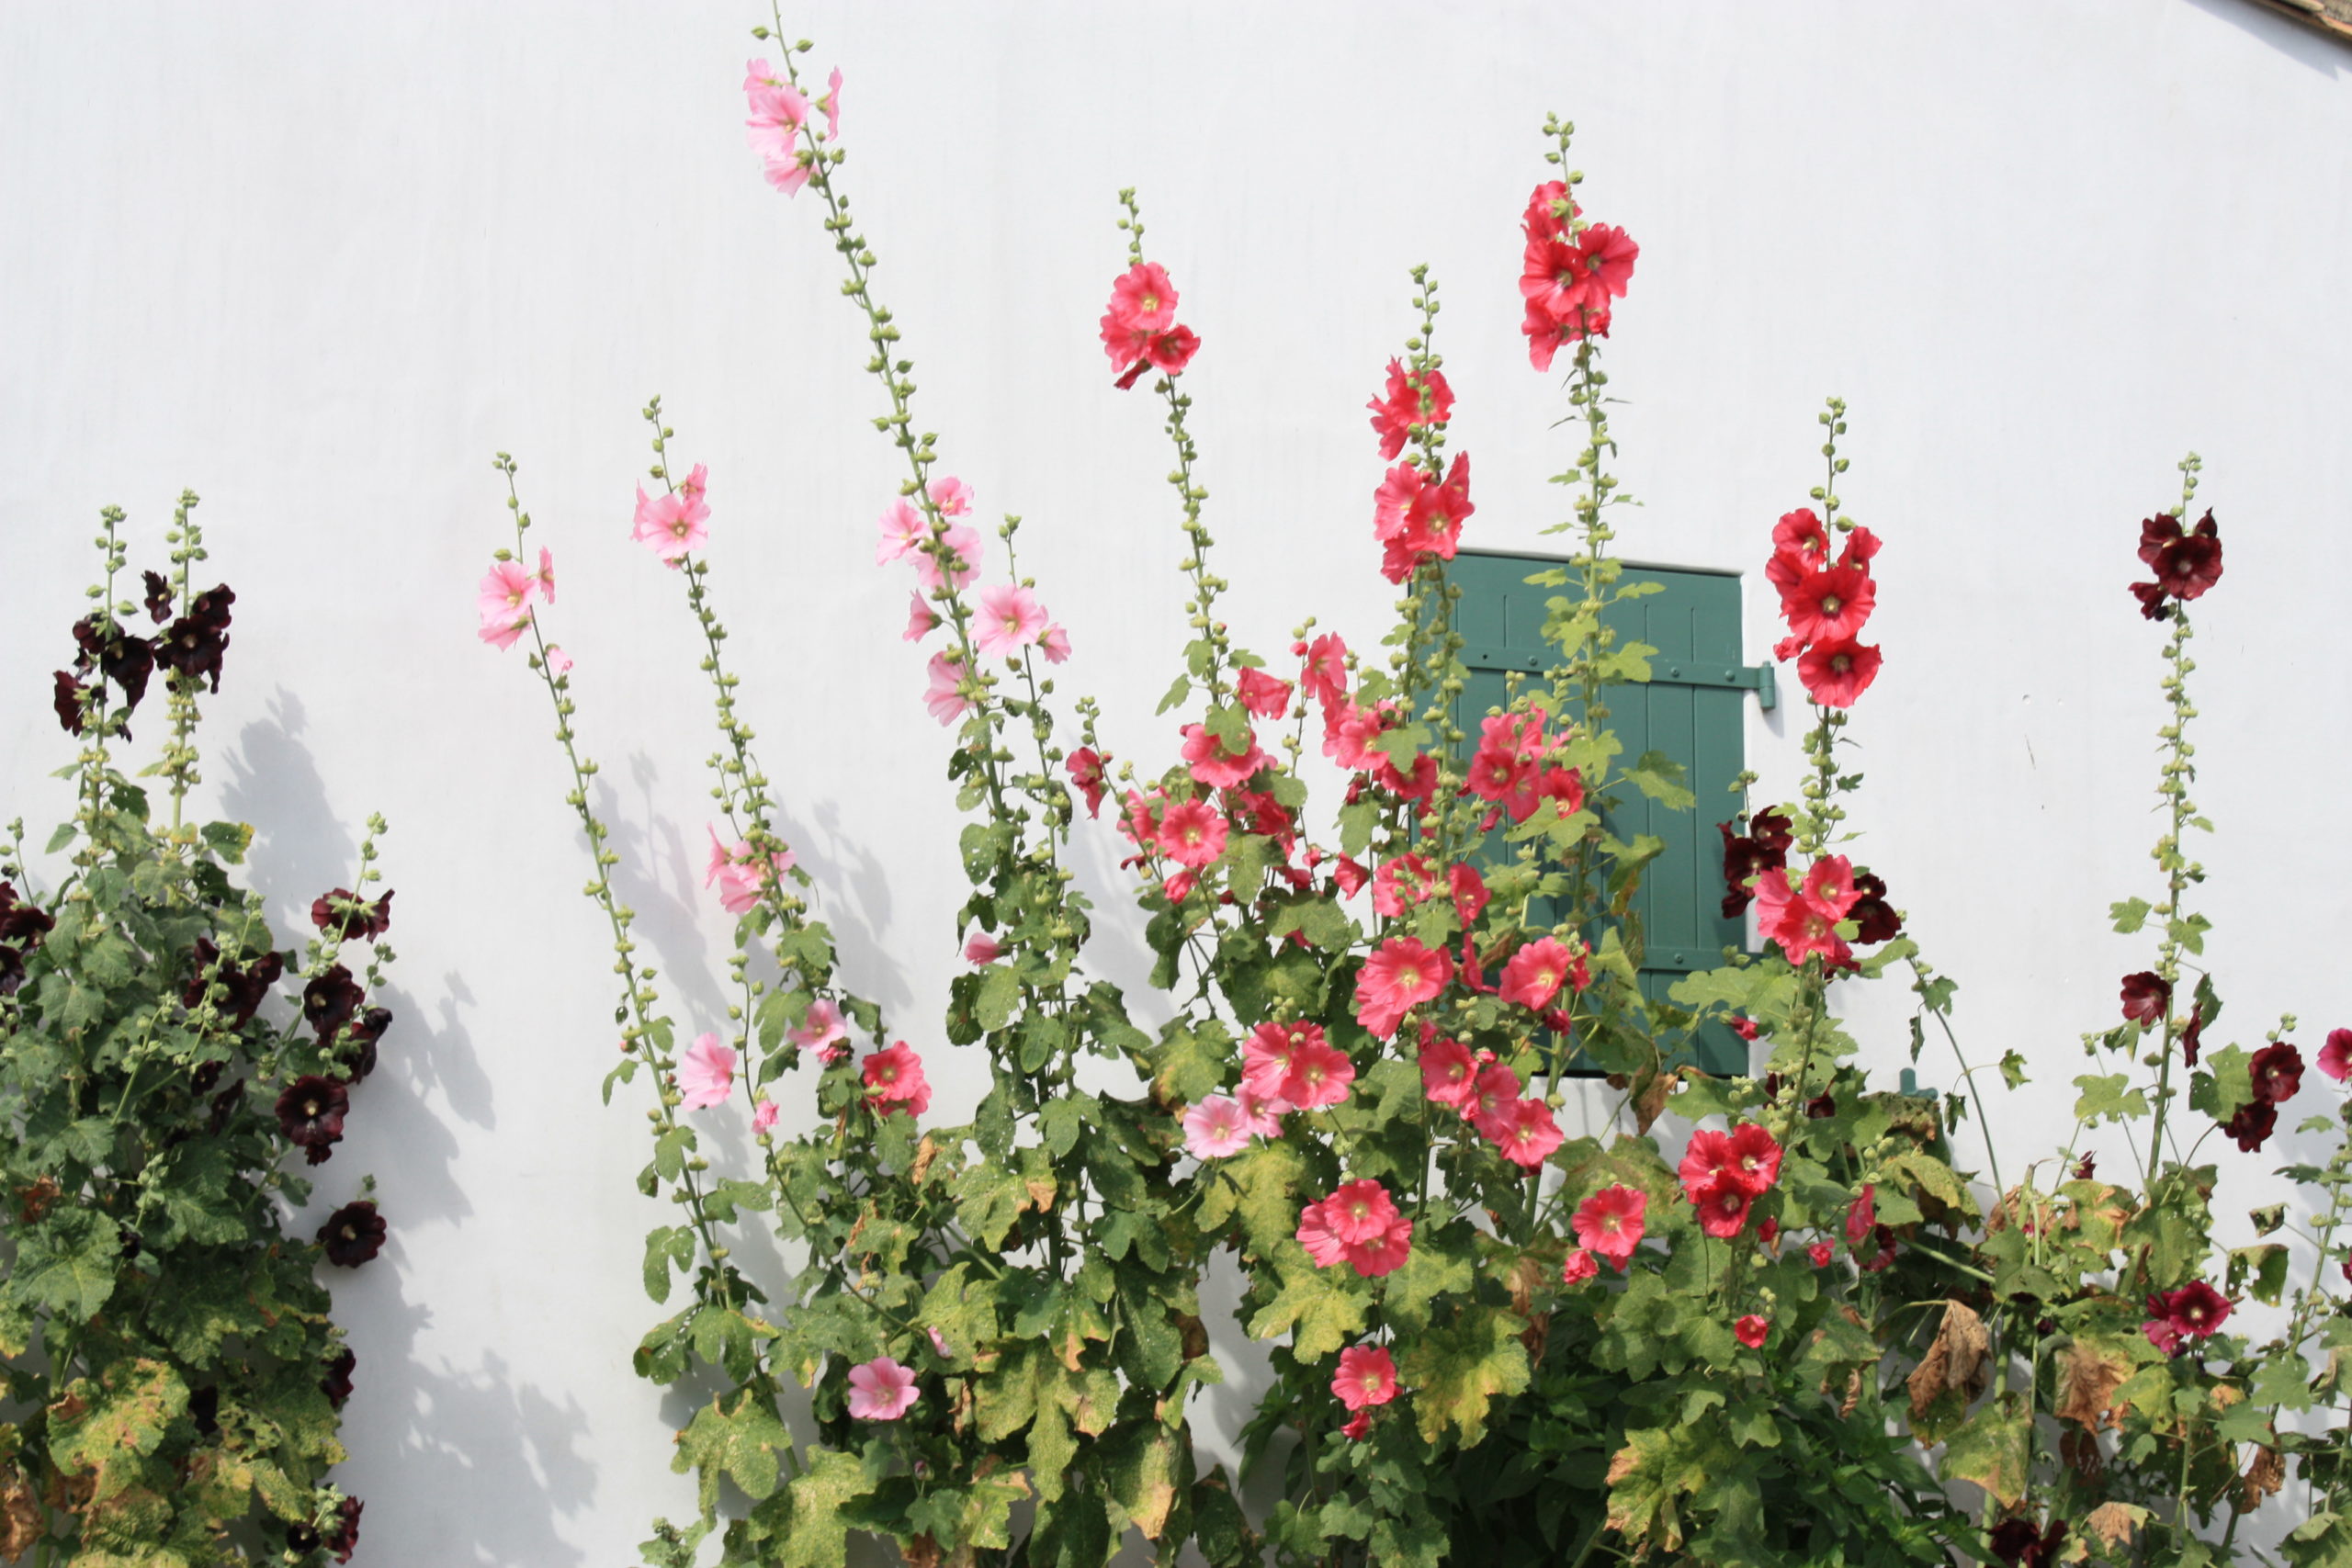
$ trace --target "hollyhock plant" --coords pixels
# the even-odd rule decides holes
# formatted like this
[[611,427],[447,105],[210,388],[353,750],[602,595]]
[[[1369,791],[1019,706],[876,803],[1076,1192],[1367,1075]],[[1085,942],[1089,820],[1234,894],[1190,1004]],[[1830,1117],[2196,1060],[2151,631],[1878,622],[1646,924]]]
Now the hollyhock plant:
[[738,1053],[720,1043],[716,1033],[707,1032],[699,1035],[680,1059],[677,1073],[682,1109],[690,1112],[723,1105],[731,1091],[739,1059]]
[[1333,1393],[1351,1413],[1391,1403],[1398,1393],[1397,1372],[1390,1352],[1386,1348],[1356,1346],[1341,1350],[1331,1387]]
[[1605,1258],[1621,1272],[1625,1269],[1644,1235],[1647,1196],[1641,1190],[1620,1183],[1607,1187],[1589,1197],[1574,1213],[1572,1231],[1583,1249]]
[[868,1421],[897,1421],[920,1401],[914,1371],[886,1355],[852,1368],[846,1376],[850,1390],[846,1408],[851,1418]]

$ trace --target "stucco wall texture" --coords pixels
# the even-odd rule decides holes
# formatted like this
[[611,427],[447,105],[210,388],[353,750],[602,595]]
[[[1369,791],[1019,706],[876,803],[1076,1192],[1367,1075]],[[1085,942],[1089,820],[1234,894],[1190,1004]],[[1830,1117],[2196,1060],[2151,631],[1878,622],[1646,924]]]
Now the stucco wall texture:
[[[2227,1038],[2300,1013],[2300,1039],[2352,1021],[2345,539],[2352,524],[2352,47],[2244,0],[2014,0],[1973,6],[941,3],[806,6],[786,17],[845,73],[845,177],[916,364],[922,425],[993,515],[1019,512],[1026,565],[1078,649],[1063,694],[1092,692],[1112,749],[1138,759],[1172,755],[1151,710],[1180,656],[1180,541],[1146,393],[1119,394],[1093,337],[1110,277],[1125,264],[1115,192],[1140,187],[1151,248],[1206,344],[1188,377],[1227,612],[1237,632],[1270,652],[1305,615],[1374,644],[1393,595],[1376,573],[1370,495],[1380,475],[1362,407],[1409,327],[1408,266],[1427,261],[1442,283],[1456,445],[1475,454],[1477,547],[1546,552],[1567,465],[1556,379],[1532,374],[1516,328],[1519,219],[1554,108],[1577,124],[1594,216],[1624,225],[1643,247],[1610,345],[1626,556],[1745,573],[1747,644],[1760,660],[1776,634],[1761,570],[1772,520],[1815,484],[1825,394],[1851,402],[1847,509],[1885,539],[1874,624],[1887,662],[1853,729],[1867,774],[1856,851],[1894,887],[1929,957],[1959,981],[1962,1040],[1981,1063],[2014,1048],[2036,1081],[1994,1106],[2006,1152],[2064,1140],[2078,1040],[2115,1018],[2116,981],[2146,950],[2106,931],[2109,901],[2150,890],[2159,633],[2124,590],[2140,520],[2176,494],[2173,463],[2202,456],[2228,574],[2199,608],[2199,796],[2222,830],[2203,858]],[[36,837],[71,809],[47,673],[66,661],[98,506],[130,509],[134,563],[156,558],[182,485],[199,491],[216,575],[238,593],[228,676],[204,729],[206,797],[260,830],[253,874],[288,931],[313,894],[348,879],[359,822],[380,808],[392,823],[398,1021],[332,1170],[378,1174],[393,1238],[382,1260],[338,1283],[360,1390],[347,1410],[353,1490],[368,1500],[360,1562],[545,1565],[624,1561],[654,1514],[693,1508],[692,1483],[668,1470],[691,1390],[663,1393],[629,1372],[628,1356],[657,1313],[637,1285],[641,1233],[665,1219],[631,1179],[648,1155],[628,1094],[598,1104],[613,1055],[609,956],[562,803],[569,784],[521,665],[474,638],[472,592],[492,547],[506,540],[493,449],[509,449],[560,577],[587,743],[650,952],[671,969],[665,989],[699,1027],[723,1002],[724,918],[698,886],[712,742],[679,584],[628,537],[632,481],[649,460],[638,410],[660,391],[685,461],[710,465],[711,559],[752,720],[850,977],[934,1058],[943,1111],[970,1103],[978,1075],[923,1032],[959,965],[946,753],[921,703],[922,653],[899,640],[907,590],[872,561],[892,459],[816,208],[763,186],[739,125],[757,6],[509,3],[0,9],[0,815],[23,814]],[[1756,714],[1748,750],[1762,799],[1794,782],[1798,709]],[[1854,1016],[1891,1071],[1906,1049],[1899,995],[1860,999]],[[1237,1381],[1209,1396],[1210,1428],[1230,1432],[1254,1393],[1247,1344],[1222,1338]],[[1080,833],[1086,874],[1115,911],[1119,849],[1104,824]],[[1102,966],[1139,982],[1132,920],[1103,921]],[[2231,1181],[2225,1209],[2260,1201],[2267,1156]]]

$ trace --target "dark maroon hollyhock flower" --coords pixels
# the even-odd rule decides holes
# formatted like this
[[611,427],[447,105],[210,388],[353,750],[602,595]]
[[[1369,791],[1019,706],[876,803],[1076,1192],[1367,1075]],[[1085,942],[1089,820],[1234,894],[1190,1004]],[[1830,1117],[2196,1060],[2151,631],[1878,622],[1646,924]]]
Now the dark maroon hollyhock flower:
[[2074,1168],[2073,1176],[2075,1180],[2086,1181],[2094,1179],[2096,1166],[2096,1153],[2085,1154],[2083,1159]]
[[2201,1029],[2202,1025],[2201,1006],[2193,1006],[2190,1018],[2183,1032],[2181,1038],[2186,1065],[2192,1066],[2198,1064],[2201,1042]]
[[[216,1135],[225,1129],[231,1118],[243,1104],[245,1097],[246,1082],[241,1079],[222,1089],[211,1099],[208,1127],[209,1134]],[[317,1163],[325,1156],[322,1154],[312,1163]]]
[[68,671],[54,671],[53,708],[63,728],[70,734],[80,736],[85,732],[83,700],[86,689]]
[[2260,1100],[2273,1106],[2283,1104],[2299,1091],[2304,1068],[2304,1063],[2297,1047],[2287,1042],[2278,1042],[2254,1053],[2249,1067],[2254,1090]]
[[2222,1128],[2224,1134],[2233,1139],[2242,1152],[2257,1152],[2277,1129],[2277,1105],[2256,1099],[2241,1107]]
[[77,669],[85,671],[95,664],[106,680],[122,691],[127,706],[134,709],[142,699],[155,663],[154,647],[147,640],[129,634],[110,619],[101,624],[96,617],[85,617],[72,628],[81,653],[76,661]]
[[13,995],[21,988],[26,974],[23,959],[17,949],[0,943],[0,996]]
[[1826,1091],[1820,1095],[1805,1102],[1805,1111],[1808,1118],[1824,1120],[1835,1118],[1838,1109],[1833,1094]]
[[0,879],[0,942],[19,943],[28,950],[38,945],[40,938],[54,928],[53,919],[38,905],[20,901],[12,883]]
[[275,1111],[284,1134],[291,1142],[305,1148],[309,1164],[323,1163],[332,1145],[342,1139],[344,1120],[349,1109],[346,1089],[340,1081],[316,1075],[305,1075],[289,1084],[276,1101]]
[[1857,921],[1860,928],[1854,942],[1860,945],[1872,945],[1891,940],[1901,932],[1901,919],[1886,900],[1887,888],[1882,880],[1871,873],[1858,873],[1853,882],[1860,897],[1849,909],[1848,917]]
[[[310,914],[316,928],[346,941],[356,940],[375,941],[389,930],[390,905],[394,894],[390,890],[372,905],[360,900],[348,889],[338,887],[314,900]],[[345,912],[338,913],[338,904],[345,907]]]
[[153,570],[144,570],[141,574],[145,593],[143,605],[155,624],[160,625],[171,618],[173,594],[171,586],[164,576]]
[[337,1056],[352,1083],[363,1082],[376,1068],[378,1058],[377,1043],[394,1016],[388,1008],[368,1007],[344,1032],[344,1047]]
[[1991,1543],[1995,1555],[2013,1568],[2049,1568],[2057,1562],[2060,1549],[2069,1530],[2064,1519],[2052,1519],[2045,1532],[2038,1532],[2030,1519],[2020,1517],[2007,1520],[1992,1531]]
[[200,1065],[192,1076],[190,1089],[193,1095],[199,1098],[211,1093],[220,1082],[227,1065],[223,1060],[213,1060]]
[[304,1019],[314,1028],[322,1045],[332,1039],[334,1032],[349,1021],[366,998],[345,965],[339,964],[310,981],[303,991],[302,1009]]
[[247,966],[220,963],[220,950],[208,939],[198,938],[194,948],[195,971],[183,992],[183,1004],[192,1009],[201,1004],[209,978],[217,978],[227,990],[221,1005],[232,1029],[242,1029],[252,1018],[284,972],[284,956],[274,951],[262,953]]
[[378,1256],[385,1240],[388,1227],[373,1201],[361,1200],[347,1203],[332,1213],[319,1231],[317,1238],[324,1249],[328,1261],[341,1267],[356,1268]]
[[2179,520],[2166,514],[2143,521],[2138,558],[2151,568],[2163,592],[2181,601],[2194,600],[2216,583],[2222,573],[2222,543],[2210,508],[2192,530],[2184,531]]
[[2167,618],[2169,614],[2169,603],[2161,586],[2154,581],[2129,584],[2130,592],[2138,599],[2143,618],[2154,620]]
[[356,1369],[356,1353],[345,1347],[334,1359],[327,1363],[327,1372],[320,1386],[334,1408],[340,1410],[354,1392],[353,1374]]
[[358,1536],[360,1517],[364,1505],[360,1499],[347,1497],[341,1503],[336,1529],[322,1543],[325,1549],[333,1552],[337,1564],[348,1562],[355,1550]]
[[1892,1228],[1883,1224],[1873,1229],[1872,1235],[1878,1247],[1878,1252],[1871,1258],[1858,1262],[1860,1270],[1864,1273],[1881,1271],[1891,1266],[1895,1259],[1897,1252],[1897,1237]]
[[219,1432],[218,1415],[220,1393],[217,1387],[209,1386],[193,1391],[188,1397],[187,1411],[200,1438],[210,1438]]
[[1752,890],[1744,886],[1748,878],[1767,870],[1785,868],[1787,851],[1793,841],[1790,818],[1769,811],[1755,815],[1747,835],[1735,835],[1731,819],[1717,825],[1723,842],[1723,863],[1726,892],[1722,902],[1722,913],[1726,919],[1740,915],[1753,899]]
[[195,596],[185,613],[161,634],[153,656],[179,675],[188,678],[209,677],[212,693],[218,693],[234,594],[224,584]]
[[304,1556],[317,1551],[323,1542],[319,1531],[307,1523],[296,1523],[288,1525],[285,1534],[288,1551]]
[[2153,972],[2143,971],[2125,976],[2121,983],[2121,1009],[2123,1017],[2145,1029],[2162,1021],[2168,1008],[2171,993],[2170,984]]
[[2143,1325],[2143,1334],[2154,1346],[2167,1355],[2177,1355],[2190,1338],[2209,1338],[2228,1318],[2231,1309],[2229,1302],[2204,1280],[2194,1280],[2168,1293],[2151,1293],[2145,1301],[2150,1318]]

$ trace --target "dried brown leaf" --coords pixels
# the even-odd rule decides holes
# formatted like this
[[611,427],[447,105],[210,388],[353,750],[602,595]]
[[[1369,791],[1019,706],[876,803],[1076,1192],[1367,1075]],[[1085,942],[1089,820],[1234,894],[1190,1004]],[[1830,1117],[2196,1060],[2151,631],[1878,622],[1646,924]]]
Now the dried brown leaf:
[[2060,1355],[2058,1364],[2058,1399],[2054,1414],[2062,1420],[2074,1420],[2089,1433],[2118,1425],[2122,1405],[2114,1395],[2136,1369],[2129,1357],[2114,1348],[2080,1338],[2072,1341]]
[[2284,1479],[2283,1454],[2276,1448],[2265,1446],[2258,1448],[2245,1474],[2236,1500],[2236,1510],[2241,1513],[2249,1513],[2258,1507],[2263,1498],[2280,1491]]
[[2145,1507],[2117,1502],[2108,1502],[2092,1510],[2084,1522],[2086,1529],[2098,1537],[2109,1548],[2128,1544],[2150,1515]]
[[1925,1357],[1906,1380],[1913,1422],[1927,1420],[1930,1405],[1947,1392],[1957,1393],[1962,1410],[1983,1393],[1989,1380],[1989,1335],[1979,1314],[1958,1300],[1947,1300],[1942,1322]]
[[17,1561],[46,1533],[44,1511],[29,1481],[17,1466],[12,1463],[0,1472],[0,1557],[11,1562]]

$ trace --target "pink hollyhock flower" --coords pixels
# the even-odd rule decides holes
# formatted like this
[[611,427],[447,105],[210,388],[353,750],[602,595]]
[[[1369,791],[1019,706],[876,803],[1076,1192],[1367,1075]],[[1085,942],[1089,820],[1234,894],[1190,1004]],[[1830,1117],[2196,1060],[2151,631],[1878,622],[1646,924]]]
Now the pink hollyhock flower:
[[986,933],[975,932],[965,945],[964,954],[968,961],[976,964],[989,964],[1003,955],[1005,949]]
[[718,884],[722,908],[730,914],[742,915],[757,905],[765,886],[791,870],[797,861],[790,850],[778,851],[771,857],[772,868],[761,869],[755,849],[749,840],[740,840],[729,849],[717,839],[715,829],[707,829],[711,838],[711,854],[707,869],[705,887]]
[[1396,1371],[1388,1348],[1358,1346],[1342,1350],[1331,1386],[1334,1393],[1351,1413],[1391,1403],[1398,1392]]
[[1227,839],[1227,823],[1208,800],[1195,799],[1170,805],[1161,820],[1157,843],[1160,851],[1182,865],[1196,869],[1213,863],[1224,851]]
[[915,1372],[886,1355],[851,1369],[849,1374],[848,1415],[858,1420],[898,1420],[919,1401]]
[[935,508],[944,516],[952,518],[962,515],[970,510],[974,500],[974,491],[966,481],[952,476],[944,476],[929,482],[927,492]]
[[869,1055],[863,1064],[862,1076],[870,1096],[888,1112],[903,1111],[918,1116],[927,1111],[932,1094],[920,1057],[901,1040],[884,1051]]
[[1577,955],[1556,938],[1547,936],[1521,948],[1504,966],[1498,993],[1502,999],[1538,1011],[1544,1009],[1569,976],[1571,965]]
[[1849,637],[1815,643],[1798,658],[1798,673],[1813,700],[1823,705],[1844,709],[1851,706],[1874,681],[1883,660],[1877,647],[1861,645]]
[[1695,1198],[1694,1201],[1702,1231],[1711,1237],[1725,1239],[1737,1235],[1745,1225],[1753,1200],[1736,1188],[1726,1183]]
[[707,542],[709,512],[700,491],[682,491],[650,499],[641,486],[637,489],[637,503],[632,536],[674,569],[680,559]]
[[1474,1103],[1477,1091],[1478,1065],[1469,1049],[1458,1041],[1434,1037],[1433,1030],[1424,1040],[1418,1056],[1426,1097],[1433,1102],[1462,1111]]
[[1581,1247],[1606,1258],[1622,1272],[1645,1234],[1646,1194],[1634,1187],[1619,1183],[1604,1189],[1586,1200],[1576,1212],[1571,1224]]
[[683,1111],[695,1111],[723,1104],[731,1089],[738,1058],[736,1051],[720,1043],[715,1032],[701,1033],[679,1060],[676,1073]]
[[1385,940],[1364,962],[1355,980],[1356,1017],[1366,1029],[1385,1039],[1394,1034],[1405,1013],[1412,1007],[1438,997],[1453,976],[1450,957],[1442,951],[1432,951],[1415,938],[1398,937]]
[[820,998],[810,1003],[799,1025],[788,1032],[787,1038],[799,1048],[816,1052],[820,1060],[829,1063],[837,1059],[846,1052],[847,1025],[840,1007],[831,999]]
[[1277,1089],[1280,1098],[1298,1109],[1316,1109],[1341,1103],[1347,1099],[1356,1072],[1350,1057],[1324,1039],[1319,1029],[1293,1052],[1288,1070]]
[[2152,1294],[2146,1299],[2151,1319],[2143,1324],[2143,1332],[2151,1343],[2166,1355],[2177,1355],[2189,1338],[2209,1338],[2228,1318],[2231,1309],[2228,1301],[2203,1280],[2195,1280],[2168,1293]]
[[1349,857],[1340,857],[1333,862],[1333,880],[1342,897],[1351,897],[1363,887],[1370,879],[1370,873],[1359,863]]
[[877,520],[876,565],[886,564],[917,552],[930,537],[929,525],[917,509],[903,497],[892,501]]
[[1494,1139],[1504,1157],[1525,1169],[1533,1170],[1565,1140],[1549,1106],[1538,1099],[1522,1099],[1512,1102],[1499,1119],[1499,1134]]
[[1281,719],[1287,711],[1293,686],[1255,668],[1244,668],[1237,679],[1238,696],[1246,711],[1260,718]]
[[1564,1264],[1562,1277],[1564,1284],[1573,1287],[1590,1280],[1597,1276],[1598,1269],[1593,1255],[1580,1247],[1569,1253]]
[[[921,549],[913,558],[918,579],[924,588],[936,591],[950,581],[958,592],[969,585],[977,577],[983,547],[978,532],[966,524],[950,525],[935,547]],[[944,569],[944,560],[953,558],[953,570]]]
[[1187,1110],[1182,1118],[1188,1150],[1194,1157],[1204,1160],[1229,1156],[1248,1146],[1253,1132],[1239,1102],[1226,1095],[1211,1095]]
[[1875,1183],[1866,1183],[1849,1205],[1844,1226],[1844,1235],[1849,1246],[1858,1247],[1872,1233],[1877,1224],[1874,1201]]
[[1826,1267],[1832,1259],[1834,1253],[1833,1245],[1825,1240],[1815,1242],[1808,1247],[1807,1253],[1810,1261],[1816,1267]]
[[1252,1135],[1266,1137],[1279,1136],[1282,1130],[1280,1118],[1295,1109],[1278,1095],[1261,1095],[1245,1085],[1240,1088],[1236,1096],[1248,1129]]
[[1747,1314],[1739,1318],[1735,1325],[1735,1335],[1741,1344],[1751,1349],[1761,1348],[1769,1337],[1770,1324],[1768,1318],[1756,1314]]
[[772,1128],[778,1119],[779,1111],[776,1102],[763,1098],[756,1104],[752,1122],[752,1130],[756,1133],[764,1132]]
[[945,725],[972,709],[973,702],[960,690],[964,677],[960,650],[950,649],[933,656],[927,666],[929,683],[924,698],[925,705],[939,724]]
[[935,1353],[943,1359],[952,1359],[953,1353],[949,1342],[940,1329],[934,1325],[926,1325],[926,1334]]
[[1069,753],[1063,765],[1084,797],[1091,817],[1099,816],[1099,807],[1108,786],[1104,774],[1104,759],[1091,747],[1081,747]]
[[537,588],[536,578],[517,560],[496,561],[481,581],[477,593],[481,637],[503,651],[511,646],[530,625],[532,613],[528,605]]
[[1482,876],[1476,868],[1464,863],[1452,866],[1448,874],[1448,881],[1458,919],[1465,930],[1476,920],[1489,901],[1489,895]]
[[1251,731],[1245,728],[1241,750],[1236,750],[1232,742],[1210,732],[1201,724],[1189,724],[1182,727],[1182,753],[1194,780],[1214,788],[1229,788],[1242,784],[1265,765],[1266,760]]
[[1047,661],[1057,665],[1067,661],[1072,651],[1069,637],[1065,627],[1057,623],[1048,625],[1039,637],[1039,645]]
[[982,590],[979,594],[979,612],[975,620],[977,643],[981,653],[989,657],[1008,657],[1038,640],[1047,621],[1045,613],[1029,589],[1003,583]]
[[1108,317],[1125,327],[1156,333],[1172,326],[1179,294],[1164,269],[1158,263],[1137,263],[1114,282]]
[[1501,1063],[1489,1061],[1482,1066],[1475,1082],[1469,1115],[1474,1124],[1490,1140],[1499,1142],[1504,1134],[1510,1108],[1518,1102],[1521,1084],[1516,1073]]
[[1324,754],[1343,768],[1362,770],[1372,769],[1386,759],[1372,746],[1389,726],[1390,715],[1386,707],[1360,707],[1343,698],[1339,702],[1326,706],[1323,711],[1325,724]]
[[1330,1267],[1344,1259],[1364,1278],[1384,1275],[1401,1266],[1408,1253],[1412,1221],[1399,1213],[1384,1187],[1377,1180],[1366,1179],[1346,1183],[1327,1199],[1304,1208],[1296,1237],[1319,1267]]
[[1408,909],[1434,894],[1438,884],[1427,864],[1419,855],[1408,853],[1391,857],[1381,864],[1374,877],[1374,909],[1385,918],[1399,918]]
[[1874,606],[1875,586],[1866,570],[1856,565],[1838,565],[1805,574],[1791,587],[1782,589],[1782,610],[1792,634],[1808,643],[1852,638],[1868,620]]
[[1345,700],[1347,690],[1347,647],[1337,634],[1325,634],[1315,638],[1311,644],[1300,644],[1293,649],[1304,659],[1301,684],[1327,709]]
[[1407,372],[1396,358],[1388,363],[1385,392],[1366,405],[1373,412],[1372,425],[1380,439],[1380,456],[1385,459],[1394,459],[1400,454],[1414,426],[1441,425],[1449,421],[1453,397],[1442,370]]
[[549,644],[547,650],[546,662],[550,672],[559,677],[568,675],[574,664],[572,658],[558,645]]
[[2333,1079],[2341,1082],[2352,1076],[2352,1029],[2338,1028],[2330,1032],[2317,1055],[2317,1064],[2321,1071]]
[[539,592],[550,606],[556,603],[556,580],[550,549],[540,547],[538,570],[534,575],[534,581]]
[[830,73],[827,93],[820,101],[827,118],[827,129],[825,138],[829,142],[838,139],[842,84],[842,73],[837,66]]
[[943,619],[931,606],[921,592],[914,592],[910,597],[909,619],[901,639],[907,641],[919,641],[943,624]]
[[1841,915],[1836,910],[1802,895],[1791,886],[1785,870],[1770,867],[1758,874],[1754,891],[1760,936],[1780,945],[1791,964],[1801,964],[1815,953],[1823,956],[1832,967],[1847,962],[1851,951],[1834,930]]

